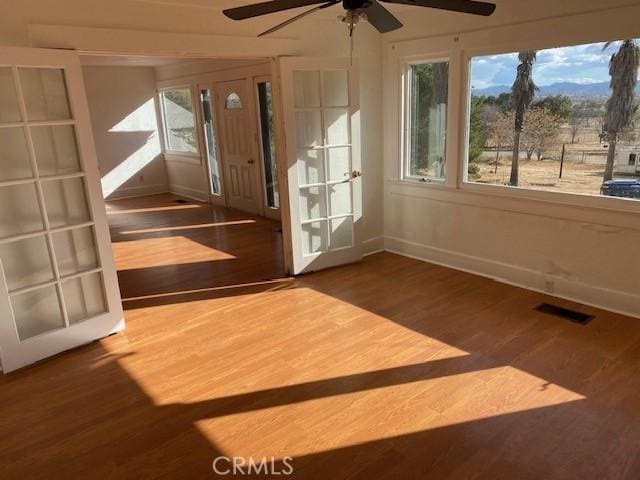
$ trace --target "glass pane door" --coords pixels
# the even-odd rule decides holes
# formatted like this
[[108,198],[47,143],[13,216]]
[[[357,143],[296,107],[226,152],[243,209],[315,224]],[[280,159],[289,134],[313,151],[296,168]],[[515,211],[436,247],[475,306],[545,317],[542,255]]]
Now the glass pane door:
[[272,89],[270,81],[257,81],[258,104],[260,127],[261,145],[264,173],[264,183],[267,207],[273,209],[278,209],[280,205],[279,198],[276,157],[275,136],[273,111],[272,96]]
[[[66,68],[0,65],[0,158],[0,256],[1,278],[4,282],[0,293],[10,312],[2,312],[5,322],[0,337],[4,371],[25,361],[12,357],[12,345],[18,348],[23,344],[21,354],[32,349],[36,358],[43,349],[36,345],[35,341],[55,332],[59,333],[109,312],[104,269],[105,252],[99,253],[95,214],[96,206],[91,204],[88,181],[96,182],[96,178],[88,178],[85,159],[78,138],[79,121],[72,106]],[[16,345],[6,334],[12,331],[16,334]],[[101,218],[100,226],[103,237],[106,221]],[[113,267],[109,263],[108,274],[113,277]],[[69,342],[57,342],[60,347]],[[70,332],[67,337],[76,335]]]
[[361,259],[362,248],[359,239],[358,226],[361,215],[361,187],[358,102],[354,68],[341,59],[318,59],[292,58],[281,60],[282,91],[287,151],[289,198],[291,206],[291,227],[294,273],[316,270]]

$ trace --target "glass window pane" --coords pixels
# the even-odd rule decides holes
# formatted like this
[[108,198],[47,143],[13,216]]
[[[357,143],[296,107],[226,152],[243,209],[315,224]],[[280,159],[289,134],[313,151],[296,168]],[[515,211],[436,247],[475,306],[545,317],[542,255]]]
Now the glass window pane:
[[0,123],[5,123],[21,121],[21,117],[17,95],[12,70],[10,67],[0,67]]
[[37,198],[36,188],[34,183],[6,186],[0,186],[0,237],[4,237],[43,230],[44,226]]
[[[640,133],[636,109],[640,83],[637,78],[637,69],[623,59],[635,59],[640,40],[636,38],[622,41],[565,46],[535,51],[531,50],[471,58],[471,88],[469,102],[468,149],[466,173],[468,182],[509,186],[533,190],[585,195],[619,197],[640,200]],[[529,93],[515,97],[512,91]],[[549,73],[562,71],[561,78]],[[572,59],[569,66],[563,59]],[[611,58],[619,60],[610,65]]]
[[302,185],[308,184],[321,183],[325,181],[324,168],[324,149],[299,149],[297,161],[299,184]]
[[320,107],[320,94],[319,71],[293,71],[294,95],[294,106],[297,108]]
[[45,236],[43,235],[4,244],[0,244],[0,258],[8,287],[10,291],[25,287],[33,286],[40,283],[53,280],[54,274],[50,259],[49,252]]
[[353,245],[353,220],[351,216],[345,217],[330,220],[331,229],[330,236],[330,241],[331,249],[333,250],[341,248],[350,247]]
[[240,109],[242,108],[242,104],[240,96],[236,93],[232,91],[227,97],[225,101],[225,109]]
[[326,141],[327,145],[347,145],[350,143],[349,120],[349,112],[345,109],[338,109],[334,110],[327,110],[324,112],[324,116],[326,132]]
[[296,112],[296,129],[297,145],[299,148],[321,146],[323,145],[321,122],[321,115],[319,111],[303,111],[299,112]]
[[322,73],[323,89],[323,106],[346,106],[349,104],[348,85],[348,72],[345,70],[338,70],[334,71],[325,71]]
[[301,235],[303,254],[306,255],[327,251],[327,224],[326,219],[322,221],[309,223],[301,225]]
[[203,89],[201,92],[201,99],[203,111],[204,121],[205,138],[207,146],[207,151],[211,180],[211,193],[217,196],[221,194],[219,163],[217,157],[217,143],[214,120],[214,109],[213,100],[209,89]]
[[268,208],[279,208],[279,199],[277,175],[277,167],[275,141],[271,86],[271,82],[259,82],[258,87],[259,110],[260,118],[262,153],[265,176],[265,188]]
[[45,181],[42,183],[47,213],[50,225],[55,228],[60,226],[76,224],[91,221],[83,178],[72,178],[62,180]]
[[192,97],[190,88],[181,88],[183,89],[168,90],[162,92],[161,96],[163,104],[163,110],[167,148],[169,150],[188,153],[197,153],[197,140]]
[[57,175],[76,172],[80,171],[80,165],[75,133],[74,127],[70,125],[58,126],[32,127],[31,132],[39,174],[40,176]]
[[330,185],[328,186],[329,190],[330,214],[332,216],[346,214],[352,212],[351,201],[351,181],[346,183],[342,183]]
[[405,161],[405,171],[407,176],[426,177],[436,179],[444,179],[448,90],[448,62],[411,65],[409,72],[410,82],[408,105],[408,157]]
[[98,315],[107,311],[107,304],[105,300],[102,273],[99,272],[69,280],[62,282],[62,288],[66,307],[70,325],[78,323]]
[[350,147],[335,147],[326,149],[326,153],[328,157],[327,165],[328,171],[328,181],[339,181],[347,179],[350,177],[351,170]]
[[57,120],[71,119],[71,112],[68,100],[64,69],[42,68],[19,68],[19,76],[27,111],[28,121]]
[[63,276],[98,267],[99,265],[94,237],[93,227],[85,227],[77,229],[69,230],[52,234],[56,259],[60,273]]
[[65,327],[64,321],[60,306],[56,287],[52,285],[28,292],[12,296],[11,301],[15,321],[18,332],[19,339],[23,341],[33,336]]
[[0,181],[27,178],[33,177],[33,174],[30,161],[24,129],[22,128],[0,128]]
[[300,188],[300,216],[302,221],[326,217],[326,209],[325,188],[323,187]]

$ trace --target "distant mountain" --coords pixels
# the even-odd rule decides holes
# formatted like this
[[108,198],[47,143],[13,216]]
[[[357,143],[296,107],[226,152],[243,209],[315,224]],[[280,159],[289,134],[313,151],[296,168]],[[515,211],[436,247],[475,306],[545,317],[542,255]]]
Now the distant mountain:
[[[558,95],[565,95],[574,98],[601,98],[610,96],[609,82],[603,82],[587,84],[581,84],[569,82],[561,82],[545,86],[541,86],[537,94],[540,97],[544,97]],[[512,86],[504,85],[498,85],[481,89],[473,89],[473,94],[480,96],[496,96],[506,92],[510,92]],[[636,93],[640,96],[640,86],[636,88]]]

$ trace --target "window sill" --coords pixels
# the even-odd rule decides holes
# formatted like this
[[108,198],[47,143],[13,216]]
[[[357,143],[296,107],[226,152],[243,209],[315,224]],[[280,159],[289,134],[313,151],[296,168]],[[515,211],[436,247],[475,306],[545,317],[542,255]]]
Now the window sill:
[[452,188],[446,184],[445,180],[434,180],[434,179],[423,181],[417,178],[403,178],[399,179],[395,178],[387,179],[389,183],[397,185],[405,185],[414,187],[427,188],[444,189],[451,190]]
[[194,164],[201,165],[201,160],[199,153],[191,153],[171,151],[164,151],[163,154],[166,160],[175,162],[184,163]]

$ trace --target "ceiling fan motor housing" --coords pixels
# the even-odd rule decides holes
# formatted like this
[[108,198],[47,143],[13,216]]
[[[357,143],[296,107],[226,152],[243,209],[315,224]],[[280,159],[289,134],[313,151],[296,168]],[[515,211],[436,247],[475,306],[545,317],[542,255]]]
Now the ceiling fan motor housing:
[[369,0],[344,0],[342,1],[344,10],[358,10],[363,8],[371,3],[371,1]]

